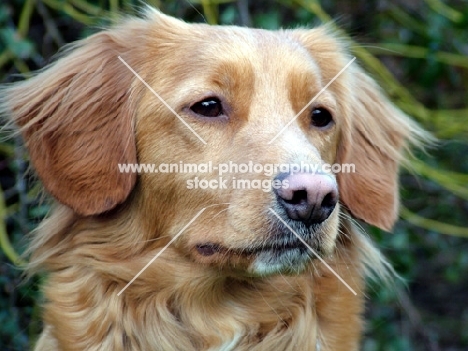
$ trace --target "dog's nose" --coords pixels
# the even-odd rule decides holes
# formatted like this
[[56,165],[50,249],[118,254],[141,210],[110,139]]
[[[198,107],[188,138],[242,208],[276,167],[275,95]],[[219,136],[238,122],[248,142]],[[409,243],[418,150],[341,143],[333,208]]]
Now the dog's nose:
[[338,201],[338,190],[336,182],[334,178],[328,175],[321,173],[303,173],[289,174],[281,173],[275,178],[282,181],[283,186],[275,190],[278,198],[278,201],[285,210],[290,219],[301,221],[307,225],[316,224],[323,222],[328,218],[334,209]]

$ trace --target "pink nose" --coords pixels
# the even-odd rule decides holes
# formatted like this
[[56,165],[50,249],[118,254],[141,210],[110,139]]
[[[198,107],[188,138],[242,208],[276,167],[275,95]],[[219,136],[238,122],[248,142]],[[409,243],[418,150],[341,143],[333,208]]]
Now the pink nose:
[[276,190],[279,204],[284,208],[289,218],[295,220],[301,221],[307,225],[316,224],[323,222],[328,218],[334,209],[338,201],[338,189],[335,179],[328,175],[321,173],[303,173],[289,174],[281,173],[275,178],[282,181],[284,186]]

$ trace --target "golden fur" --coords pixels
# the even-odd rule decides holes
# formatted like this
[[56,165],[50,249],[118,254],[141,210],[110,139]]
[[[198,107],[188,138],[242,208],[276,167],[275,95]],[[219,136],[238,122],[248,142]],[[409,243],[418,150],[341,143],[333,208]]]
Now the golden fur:
[[[386,264],[364,234],[355,226],[352,216],[389,231],[398,216],[398,166],[408,143],[417,140],[424,133],[384,97],[376,83],[354,63],[312,104],[331,110],[336,124],[325,130],[311,128],[307,110],[272,143],[268,143],[351,59],[345,44],[325,28],[274,31],[185,23],[150,9],[142,19],[131,18],[69,47],[59,60],[31,79],[2,88],[0,107],[19,126],[27,144],[33,165],[48,192],[58,200],[49,218],[31,236],[29,273],[47,272],[44,287],[44,330],[36,345],[35,351],[91,351],[285,350],[357,351],[363,326],[364,284],[370,266],[383,276]],[[318,259],[291,267],[268,268],[245,251],[268,243],[270,233],[280,226],[267,208],[276,208],[274,193],[257,190],[188,190],[185,184],[190,174],[119,174],[117,163],[219,163],[231,161],[244,164],[250,160],[260,163],[355,163],[355,174],[337,174],[340,202],[328,219],[316,229],[316,247],[329,265],[358,293],[355,297]],[[229,118],[214,120],[196,119],[186,107],[211,95],[221,96],[229,111]],[[120,55],[208,144],[203,144],[117,59]],[[116,294],[204,207],[204,213],[120,295]],[[202,255],[195,249],[200,242],[212,242],[226,249],[211,255]]]

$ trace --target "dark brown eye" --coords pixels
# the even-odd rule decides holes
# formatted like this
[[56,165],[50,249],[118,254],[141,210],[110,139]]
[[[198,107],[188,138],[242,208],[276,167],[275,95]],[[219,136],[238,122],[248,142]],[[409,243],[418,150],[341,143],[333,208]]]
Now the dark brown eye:
[[215,98],[208,98],[206,99],[196,103],[190,107],[191,110],[197,114],[202,116],[209,117],[217,117],[223,114],[223,110],[222,105],[219,99]]
[[333,118],[330,112],[327,110],[323,108],[317,108],[312,111],[311,122],[313,126],[321,128],[326,127],[332,123],[333,122]]

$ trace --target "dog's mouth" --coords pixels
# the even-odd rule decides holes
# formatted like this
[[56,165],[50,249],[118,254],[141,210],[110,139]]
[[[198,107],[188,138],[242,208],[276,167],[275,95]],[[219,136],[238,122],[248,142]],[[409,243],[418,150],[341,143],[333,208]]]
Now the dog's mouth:
[[285,242],[275,242],[257,246],[248,246],[244,248],[234,248],[226,247],[217,243],[208,242],[197,244],[195,248],[202,262],[206,264],[213,264],[222,269],[229,274],[254,277],[278,274],[297,274],[306,269],[307,265],[319,256],[323,255],[318,245],[307,242],[307,246],[299,240]]
[[[283,253],[288,251],[292,251],[296,250],[302,253],[310,249],[299,240],[287,243],[276,243],[259,246],[255,247],[237,248],[228,248],[216,243],[201,243],[196,245],[196,249],[199,254],[203,256],[211,256],[217,254],[226,254],[240,256],[245,256],[245,257],[257,255],[263,253],[269,252],[273,254],[277,253],[278,254]],[[321,250],[314,250],[315,254],[316,252]]]
[[294,231],[294,235],[288,228],[279,223],[269,229],[270,238],[260,243],[248,245],[244,247],[234,247],[226,246],[220,243],[214,242],[201,242],[195,245],[195,251],[201,256],[208,258],[215,255],[229,257],[250,258],[256,256],[268,254],[273,257],[277,257],[286,254],[296,253],[304,256],[308,251],[313,259],[318,255],[322,255],[320,240],[320,230],[316,227],[307,227],[301,223],[295,222],[290,224]]

